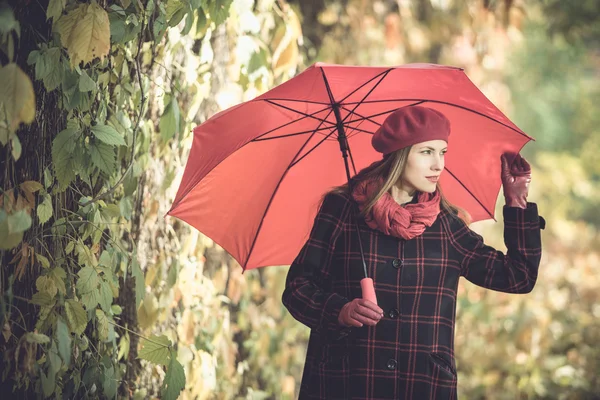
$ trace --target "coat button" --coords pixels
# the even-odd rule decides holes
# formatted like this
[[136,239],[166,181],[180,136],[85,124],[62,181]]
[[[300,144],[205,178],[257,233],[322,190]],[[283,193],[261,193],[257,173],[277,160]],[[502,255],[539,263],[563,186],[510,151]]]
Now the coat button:
[[396,309],[391,309],[393,310],[390,310],[388,314],[389,314],[389,317],[394,319],[398,317],[399,313],[400,312]]
[[391,370],[395,370],[397,366],[397,361],[394,359],[389,359],[387,362],[387,369]]
[[400,268],[403,264],[403,260],[398,259],[394,259],[392,262],[393,267],[396,268]]

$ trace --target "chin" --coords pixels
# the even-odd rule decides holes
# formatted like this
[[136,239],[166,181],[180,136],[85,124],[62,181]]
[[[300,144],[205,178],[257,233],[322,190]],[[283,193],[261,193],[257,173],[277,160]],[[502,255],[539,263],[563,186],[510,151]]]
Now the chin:
[[417,189],[421,192],[429,193],[433,193],[435,192],[437,188],[437,184],[432,184],[428,185],[424,185],[423,187]]

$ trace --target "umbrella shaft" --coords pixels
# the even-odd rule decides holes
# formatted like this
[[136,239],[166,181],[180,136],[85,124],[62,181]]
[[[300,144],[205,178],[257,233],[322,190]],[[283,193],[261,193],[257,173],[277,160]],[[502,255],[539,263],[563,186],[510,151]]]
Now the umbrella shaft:
[[348,144],[343,123],[339,109],[339,104],[335,103],[332,107],[333,109],[337,124],[336,125],[338,133],[338,141],[344,162],[348,181],[349,183],[351,178],[350,171],[348,161]]
[[[344,162],[346,173],[350,191],[352,191],[350,170],[348,160],[348,152],[349,146],[345,132],[339,109],[339,104],[335,103],[332,106],[336,120],[337,124],[336,125],[338,133],[338,140],[342,154]],[[359,245],[364,272],[365,278],[368,278],[367,268],[364,253],[362,241],[358,224],[357,218],[354,218],[355,225],[358,238]]]

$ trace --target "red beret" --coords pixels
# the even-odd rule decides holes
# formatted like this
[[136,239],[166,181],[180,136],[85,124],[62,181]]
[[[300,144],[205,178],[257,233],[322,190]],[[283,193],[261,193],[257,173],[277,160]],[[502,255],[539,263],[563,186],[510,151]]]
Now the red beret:
[[376,131],[372,137],[372,145],[375,150],[385,155],[406,147],[419,143],[431,140],[443,140],[447,142],[450,134],[450,122],[441,112],[422,106],[406,106],[389,114],[380,128]]

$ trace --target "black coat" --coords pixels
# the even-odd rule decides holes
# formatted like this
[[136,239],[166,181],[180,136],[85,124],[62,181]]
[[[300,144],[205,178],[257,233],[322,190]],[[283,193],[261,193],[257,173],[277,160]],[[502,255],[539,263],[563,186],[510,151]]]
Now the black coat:
[[299,399],[455,399],[457,383],[454,353],[454,333],[457,287],[461,276],[482,287],[509,293],[529,293],[535,285],[541,254],[541,234],[545,222],[538,214],[536,205],[530,202],[527,209],[504,207],[506,255],[484,244],[482,237],[471,230],[463,221],[442,210],[434,224],[421,235],[410,240],[399,239],[370,228],[359,217],[359,222],[369,275],[373,279],[379,305],[386,314],[375,327],[345,328],[339,325],[337,318],[343,305],[352,299],[361,297],[360,280],[364,277],[355,224],[351,222],[357,206],[347,195],[327,194],[319,211],[309,238],[289,270],[282,302],[296,319],[311,328]]

